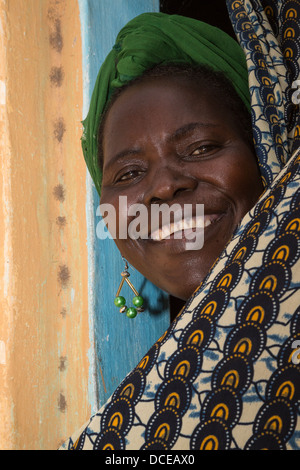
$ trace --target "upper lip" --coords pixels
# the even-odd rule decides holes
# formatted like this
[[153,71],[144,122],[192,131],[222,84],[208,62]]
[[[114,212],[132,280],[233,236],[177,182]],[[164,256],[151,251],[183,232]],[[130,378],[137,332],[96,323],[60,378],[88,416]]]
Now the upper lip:
[[181,218],[172,222],[166,224],[155,229],[150,232],[149,238],[156,241],[159,241],[167,239],[174,234],[188,229],[203,229],[211,224],[220,218],[222,214],[218,213],[212,213],[210,214],[206,214],[203,216],[196,216],[185,218]]

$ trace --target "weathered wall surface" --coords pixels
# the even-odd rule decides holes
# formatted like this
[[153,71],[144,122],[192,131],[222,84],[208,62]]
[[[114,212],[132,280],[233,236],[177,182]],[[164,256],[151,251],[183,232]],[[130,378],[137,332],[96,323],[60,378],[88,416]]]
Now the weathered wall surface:
[[91,410],[88,402],[89,350],[86,237],[86,172],[80,148],[82,109],[82,56],[80,22],[77,0],[0,0],[0,198],[0,449],[54,449],[88,419]]
[[[100,217],[96,215],[99,204],[99,197],[95,188],[87,177],[87,207],[89,286],[89,314],[91,329],[91,342],[95,346],[90,358],[91,363],[90,372],[94,387],[90,387],[90,402],[94,412],[107,400],[124,377],[134,368],[156,340],[162,335],[169,325],[169,297],[154,286],[135,270],[130,268],[131,281],[145,299],[145,311],[131,321],[115,307],[113,301],[121,279],[120,273],[125,268],[121,256],[113,240],[97,238],[96,233]],[[143,13],[159,11],[159,0],[78,0],[81,22],[83,58],[83,100],[84,116],[87,111],[99,68],[114,45],[117,34],[124,25],[134,17]],[[129,300],[133,294],[128,286],[123,286],[122,293]]]

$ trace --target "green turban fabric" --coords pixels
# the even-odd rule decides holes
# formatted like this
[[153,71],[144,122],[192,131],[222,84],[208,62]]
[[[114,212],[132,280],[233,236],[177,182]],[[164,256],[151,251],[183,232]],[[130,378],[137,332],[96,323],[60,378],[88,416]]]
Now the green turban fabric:
[[250,109],[250,102],[247,67],[244,54],[238,43],[224,32],[215,27],[194,19],[177,15],[169,15],[162,13],[144,13],[131,20],[118,34],[115,45],[106,58],[98,74],[91,100],[89,112],[83,123],[84,129],[82,139],[82,147],[86,163],[97,190],[100,196],[102,176],[98,161],[97,136],[102,115],[113,91],[135,78],[154,65],[172,63],[184,63],[198,65],[203,64],[225,73],[246,105]]

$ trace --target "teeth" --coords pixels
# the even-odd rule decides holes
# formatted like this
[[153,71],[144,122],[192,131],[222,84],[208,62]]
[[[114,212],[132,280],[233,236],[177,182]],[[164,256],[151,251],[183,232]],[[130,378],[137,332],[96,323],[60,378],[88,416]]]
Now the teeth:
[[187,229],[200,228],[204,228],[210,225],[214,219],[213,215],[205,215],[207,216],[196,218],[182,219],[176,222],[169,225],[164,226],[160,229],[154,231],[151,235],[151,239],[156,241],[163,240],[167,238],[174,233],[182,231]]

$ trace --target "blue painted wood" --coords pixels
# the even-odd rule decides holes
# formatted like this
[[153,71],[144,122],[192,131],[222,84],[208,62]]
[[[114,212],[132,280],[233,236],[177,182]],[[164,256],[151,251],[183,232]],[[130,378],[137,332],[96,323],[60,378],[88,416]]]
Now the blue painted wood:
[[[87,176],[87,210],[89,273],[89,307],[91,350],[89,354],[90,360],[90,400],[93,412],[97,410],[107,399],[125,376],[138,362],[169,325],[169,307],[168,296],[159,290],[137,272],[131,270],[131,281],[147,301],[147,310],[132,320],[119,313],[113,302],[121,278],[120,274],[124,266],[120,255],[112,239],[99,240],[96,235],[96,229],[101,217],[96,215],[100,199],[88,174]],[[117,34],[124,24],[137,15],[147,11],[159,11],[159,0],[79,0],[83,50],[84,103],[83,116],[85,117],[96,77],[100,66],[113,45]],[[122,289],[126,298],[131,299],[132,293],[127,285]]]

